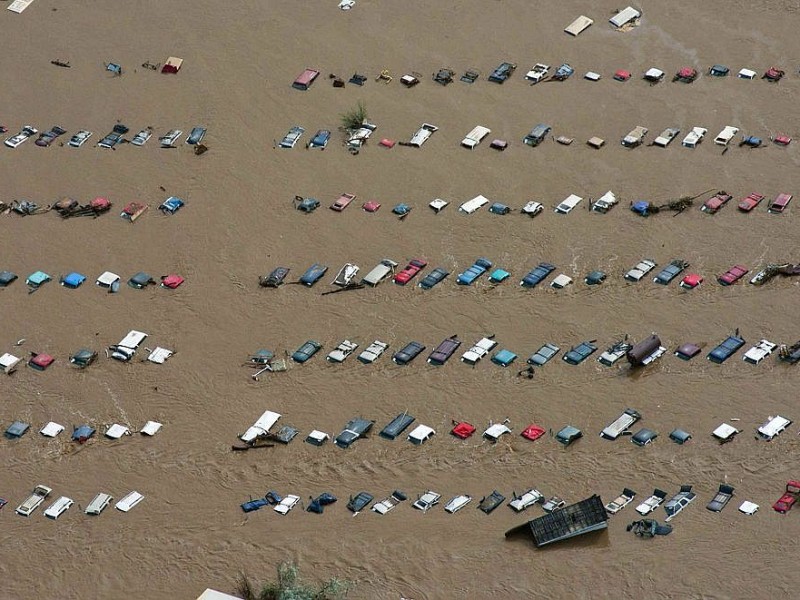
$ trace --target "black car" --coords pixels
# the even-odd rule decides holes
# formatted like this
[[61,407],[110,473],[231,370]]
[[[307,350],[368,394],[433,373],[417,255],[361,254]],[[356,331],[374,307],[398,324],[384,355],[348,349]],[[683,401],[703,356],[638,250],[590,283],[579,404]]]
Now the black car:
[[379,435],[384,438],[391,440],[395,439],[415,421],[414,417],[406,412],[400,414],[384,427]]
[[399,365],[405,365],[409,363],[427,348],[422,344],[416,341],[412,341],[394,354],[392,360]]
[[482,498],[478,506],[479,509],[486,514],[489,514],[504,502],[506,498],[498,490],[494,490],[491,494]]
[[107,148],[113,148],[114,146],[122,141],[122,136],[129,131],[128,127],[122,124],[116,124],[113,129],[112,132],[108,134],[98,143],[98,147]]
[[635,433],[631,438],[631,442],[639,446],[644,446],[649,444],[657,438],[658,434],[652,430],[644,428]]
[[347,448],[358,439],[365,436],[373,426],[374,422],[363,418],[354,418],[347,423],[341,433],[335,438],[334,443],[341,448]]
[[544,280],[548,275],[554,271],[556,267],[552,264],[542,262],[521,279],[520,285],[523,287],[533,288]]
[[290,270],[288,267],[277,267],[265,277],[260,278],[259,282],[262,287],[270,287],[277,288],[283,283]]
[[508,62],[503,62],[489,75],[488,80],[493,82],[502,84],[512,75],[516,68],[516,64]]
[[356,496],[351,496],[347,505],[348,510],[354,513],[360,512],[362,510],[374,500],[374,496],[365,491],[360,491]]
[[431,289],[447,277],[450,273],[441,267],[437,267],[423,278],[419,283],[419,287],[425,289]]
[[53,126],[51,129],[41,134],[35,142],[35,144],[42,147],[46,147],[50,146],[55,139],[62,135],[66,133],[66,130],[58,126]]

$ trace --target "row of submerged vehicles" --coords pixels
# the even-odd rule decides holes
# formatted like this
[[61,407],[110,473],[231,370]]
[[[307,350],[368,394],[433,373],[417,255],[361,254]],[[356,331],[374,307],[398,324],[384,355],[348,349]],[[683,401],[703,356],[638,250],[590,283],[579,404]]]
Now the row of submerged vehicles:
[[[388,279],[401,286],[409,284],[429,266],[425,258],[413,258],[399,271],[399,263],[389,258],[384,258],[362,278],[358,280],[359,266],[348,261],[337,272],[331,284],[340,288],[373,287]],[[457,276],[456,284],[469,287],[485,276],[490,284],[497,285],[511,278],[511,272],[503,268],[495,267],[490,259],[481,256]],[[770,264],[758,271],[749,281],[754,285],[762,285],[776,275],[791,276],[800,274],[800,266],[789,263],[781,264]],[[690,263],[683,259],[676,258],[671,260],[658,271],[653,278],[654,283],[667,286],[689,268]],[[542,261],[522,277],[519,283],[521,287],[531,289],[543,283],[557,270],[555,265]],[[623,274],[623,280],[637,284],[659,265],[652,258],[644,258]],[[276,288],[284,284],[291,271],[290,267],[280,266],[258,279],[261,287]],[[314,263],[304,271],[297,282],[311,288],[327,274],[329,267],[321,263]],[[715,278],[721,286],[732,286],[750,272],[746,266],[737,263]],[[421,277],[417,287],[428,290],[435,287],[451,274],[446,268],[439,266]],[[587,273],[583,278],[585,285],[599,285],[607,280],[607,272],[596,269]],[[704,281],[704,277],[697,273],[688,273],[681,280],[679,286],[685,289],[694,289]],[[563,273],[551,279],[550,288],[561,289],[573,283],[573,278]]]
[[[612,367],[624,358],[632,368],[647,366],[668,352],[658,335],[652,334],[637,343],[630,343],[627,336],[611,344],[599,355],[598,362],[605,366]],[[474,367],[484,358],[489,357],[490,362],[507,368],[517,361],[519,355],[507,348],[501,348],[492,335],[478,340],[461,355],[461,361]],[[800,341],[792,345],[779,344],[762,338],[743,354],[743,361],[756,366],[776,351],[781,360],[790,364],[800,361]],[[707,354],[707,360],[717,364],[724,363],[746,345],[746,341],[737,330],[714,346]],[[428,354],[427,363],[436,366],[444,366],[456,353],[463,343],[456,334],[444,339]],[[586,340],[570,347],[562,356],[563,361],[572,365],[579,365],[599,350],[595,340]],[[397,365],[408,365],[428,349],[425,344],[415,340],[405,344],[390,357]],[[525,361],[532,367],[542,367],[561,352],[561,346],[547,341]],[[341,364],[359,348],[359,343],[345,338],[326,356],[327,362]],[[389,343],[377,339],[356,356],[360,363],[371,364],[379,359],[389,348]],[[323,344],[315,340],[308,340],[290,355],[296,363],[306,363],[323,348]],[[676,357],[689,362],[703,351],[702,346],[687,341],[673,350]]]
[[[59,138],[67,133],[66,129],[57,125],[41,133],[34,126],[24,125],[18,133],[6,139],[3,144],[10,148],[17,148],[29,139],[39,134],[34,144],[43,147],[49,147]],[[128,127],[121,123],[117,123],[108,134],[97,143],[97,147],[109,149],[119,144],[128,141],[123,138],[130,131]],[[179,129],[171,129],[158,138],[161,147],[173,147],[183,135],[183,131]],[[69,138],[68,146],[78,148],[84,145],[94,134],[89,130],[81,129]],[[198,126],[193,128],[186,138],[185,143],[191,145],[199,145],[205,137],[207,131],[205,127]],[[152,127],[145,127],[135,134],[130,143],[135,146],[144,146],[153,135]]]

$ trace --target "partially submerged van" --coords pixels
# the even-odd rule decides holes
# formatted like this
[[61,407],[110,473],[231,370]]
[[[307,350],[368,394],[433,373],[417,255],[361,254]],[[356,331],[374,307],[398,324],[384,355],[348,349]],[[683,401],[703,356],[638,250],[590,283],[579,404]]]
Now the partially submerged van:
[[739,131],[739,128],[732,126],[726,126],[714,139],[715,144],[725,146],[729,145],[728,144]]
[[523,140],[524,144],[534,147],[539,145],[551,131],[551,126],[544,124],[538,124],[527,134]]
[[479,195],[474,198],[461,204],[458,211],[467,214],[471,214],[475,212],[484,206],[489,203],[489,199],[488,199],[482,195]]
[[615,440],[627,430],[636,422],[641,419],[641,414],[636,410],[628,408],[613,422],[601,431],[600,436],[606,439]]
[[786,429],[792,422],[792,421],[781,416],[777,416],[773,417],[769,417],[767,421],[762,426],[757,429],[758,436],[761,438],[769,441]]
[[483,126],[477,126],[469,132],[462,141],[461,145],[472,150],[475,146],[479,145],[484,138],[492,131],[488,128]]
[[86,508],[85,514],[92,515],[97,515],[101,514],[114,498],[110,495],[105,493],[98,493]]
[[320,74],[320,72],[313,69],[307,68],[292,82],[292,87],[296,89],[305,91],[310,87]]
[[383,258],[361,281],[361,283],[374,287],[394,273],[394,271],[397,267],[399,263],[387,258]]
[[642,126],[637,126],[632,130],[622,139],[621,144],[626,147],[633,148],[641,145],[648,131],[648,129]]
[[420,148],[434,132],[438,131],[438,126],[427,123],[423,123],[417,131],[413,135],[408,143],[408,145]]
[[558,205],[553,211],[560,214],[567,214],[573,210],[582,200],[582,198],[574,194],[570,194],[567,198]]

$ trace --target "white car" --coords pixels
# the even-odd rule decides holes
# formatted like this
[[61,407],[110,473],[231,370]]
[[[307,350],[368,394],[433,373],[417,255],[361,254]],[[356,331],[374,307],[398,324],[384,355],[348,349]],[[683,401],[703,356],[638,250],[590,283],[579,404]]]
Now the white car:
[[635,266],[624,275],[624,279],[633,282],[638,282],[658,264],[651,259],[644,259]]
[[468,495],[459,495],[450,500],[445,506],[444,509],[447,512],[453,514],[471,502],[472,497]]
[[484,337],[476,342],[473,346],[462,355],[461,360],[466,363],[472,365],[476,364],[492,350],[497,346],[498,342],[490,338]]
[[164,135],[159,138],[159,141],[162,148],[166,148],[173,147],[182,134],[183,132],[177,128],[170,130]]
[[395,490],[390,496],[374,504],[371,510],[380,514],[386,514],[401,502],[407,499],[404,493]]
[[326,357],[329,362],[342,363],[358,347],[358,344],[349,340],[344,340],[332,351]]
[[531,217],[534,217],[543,211],[543,205],[540,203],[535,201],[528,201],[521,210],[522,213],[527,215]]
[[526,79],[532,82],[531,85],[533,85],[548,77],[550,66],[541,63],[537,63],[525,76]]
[[43,485],[37,485],[31,494],[21,505],[17,507],[16,512],[23,516],[30,516],[43,502],[51,493],[52,489]]
[[674,127],[672,128],[667,128],[653,141],[654,145],[662,147],[667,147],[677,136],[680,132],[679,128]]
[[38,130],[32,126],[28,125],[24,125],[19,133],[5,140],[4,144],[8,147],[12,148],[16,148],[29,138],[38,133]]
[[538,490],[531,488],[523,494],[519,496],[515,495],[513,500],[508,505],[517,512],[520,512],[537,503],[541,503],[544,499],[544,497]]
[[499,423],[495,424],[491,424],[483,433],[483,437],[493,442],[497,442],[500,437],[505,434],[509,434],[511,431],[509,427],[504,423]]
[[695,148],[701,142],[708,130],[702,127],[694,127],[685,137],[682,142],[682,146],[689,148]]
[[279,504],[274,507],[274,510],[280,514],[284,515],[291,511],[296,505],[300,500],[299,496],[290,494],[283,498]]
[[94,134],[90,131],[86,130],[81,130],[71,137],[68,143],[69,146],[74,147],[80,147]]
[[418,498],[418,500],[413,503],[413,507],[422,511],[425,512],[437,504],[441,498],[440,494],[430,490],[428,490]]
[[115,508],[123,512],[127,512],[140,503],[144,498],[142,494],[136,491],[132,491],[129,493],[116,503]]
[[92,515],[97,515],[101,514],[114,498],[110,495],[105,493],[98,493],[85,510],[85,514]]
[[363,363],[370,364],[379,358],[388,347],[390,345],[379,340],[376,340],[365,349],[362,353],[358,355],[358,360]]
[[134,145],[138,146],[142,146],[150,139],[152,135],[152,131],[147,128],[138,132],[134,137],[131,142]]
[[728,144],[739,131],[739,128],[732,126],[726,126],[717,136],[714,140],[715,144],[723,146],[727,146]]
[[59,498],[44,511],[44,515],[49,518],[56,519],[72,506],[73,500],[65,496]]
[[778,345],[765,339],[762,339],[755,345],[748,350],[743,356],[743,360],[752,364],[758,364],[773,352]]

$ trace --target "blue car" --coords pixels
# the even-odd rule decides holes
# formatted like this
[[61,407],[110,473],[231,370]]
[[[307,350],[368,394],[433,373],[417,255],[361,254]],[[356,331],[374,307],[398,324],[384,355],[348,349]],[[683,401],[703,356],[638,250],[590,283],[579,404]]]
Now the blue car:
[[540,263],[538,266],[531,270],[528,274],[524,276],[520,283],[521,287],[527,287],[532,288],[540,283],[555,270],[555,266],[549,263]]
[[242,504],[241,505],[242,510],[246,513],[252,512],[269,505],[269,504],[265,498],[261,498],[249,501]]
[[325,149],[332,133],[328,130],[319,130],[307,144],[307,148],[314,148]]
[[720,364],[724,362],[739,350],[745,344],[745,340],[737,334],[727,338],[713,349],[711,351],[707,356],[708,360],[718,364]]
[[308,360],[322,348],[322,344],[313,340],[308,340],[292,354],[291,358],[296,362],[303,364]]
[[488,78],[489,81],[502,84],[514,73],[517,65],[509,62],[503,62],[496,68],[493,71]]
[[310,287],[314,285],[317,281],[323,277],[327,271],[328,267],[319,263],[316,263],[307,269],[300,279],[300,282]]
[[457,281],[458,285],[470,285],[488,270],[492,265],[491,261],[485,258],[478,258],[472,266],[458,276]]
[[573,365],[577,365],[581,363],[598,349],[597,348],[593,341],[586,341],[570,349],[562,358],[566,362]]

